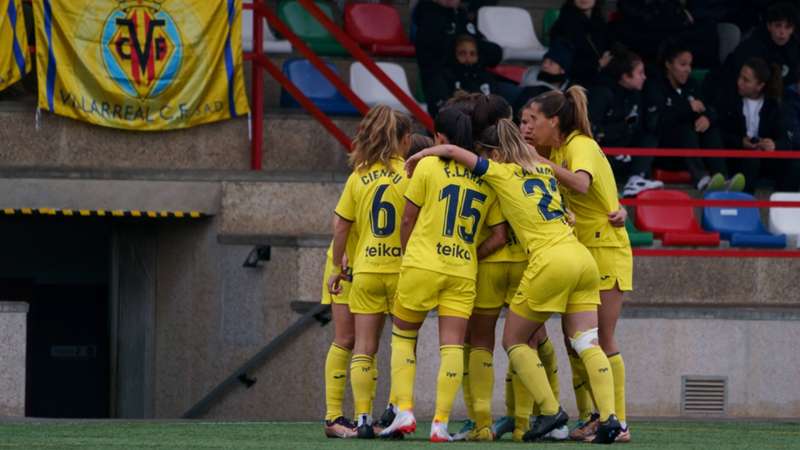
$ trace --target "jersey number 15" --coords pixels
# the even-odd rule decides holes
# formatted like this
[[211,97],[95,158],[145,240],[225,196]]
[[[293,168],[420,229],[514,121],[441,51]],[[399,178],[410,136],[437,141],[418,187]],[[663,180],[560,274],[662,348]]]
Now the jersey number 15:
[[461,187],[453,184],[445,187],[440,193],[439,200],[446,202],[445,220],[444,224],[443,235],[450,238],[454,235],[456,218],[457,215],[464,219],[472,219],[472,225],[470,230],[463,226],[458,226],[458,233],[460,238],[466,243],[473,243],[481,217],[481,212],[473,206],[474,202],[484,203],[487,197],[486,195],[480,192],[465,188],[463,197],[460,203],[460,212],[458,211],[459,207],[459,200],[461,196]]

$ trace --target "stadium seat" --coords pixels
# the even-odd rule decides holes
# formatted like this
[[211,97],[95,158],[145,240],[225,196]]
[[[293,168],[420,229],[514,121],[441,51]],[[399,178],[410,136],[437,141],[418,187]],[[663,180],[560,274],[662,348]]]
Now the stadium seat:
[[503,49],[504,60],[541,61],[547,50],[539,41],[536,35],[530,14],[524,9],[516,7],[485,6],[478,9],[478,27],[488,40],[500,45]]
[[717,24],[717,29],[719,40],[719,61],[724,62],[728,55],[734,51],[741,41],[741,32],[738,26],[732,23],[723,22]]
[[625,225],[630,241],[632,246],[636,247],[639,246],[649,246],[653,244],[654,237],[652,232],[645,232],[638,230],[630,219],[627,219]]
[[[766,230],[762,222],[757,208],[717,207],[705,207],[703,211],[703,226],[706,230],[718,232],[722,238],[730,241],[731,246],[738,247],[758,247],[781,248],[786,247],[786,235],[773,235]],[[753,196],[745,193],[735,192],[712,192],[705,195],[706,200],[754,200]]]
[[692,180],[691,179],[691,174],[687,171],[676,171],[660,169],[655,169],[653,173],[654,175],[654,179],[661,181],[665,183],[682,184],[690,184]]
[[[656,237],[661,239],[664,246],[718,246],[720,242],[719,233],[712,233],[703,231],[695,218],[693,207],[687,204],[674,206],[648,205],[637,205],[635,225],[640,230],[653,232]],[[646,200],[690,200],[689,195],[682,191],[670,190],[651,190],[640,193],[636,198]]]
[[[263,21],[263,51],[267,53],[274,53],[287,54],[292,52],[292,46],[290,42],[286,40],[278,40],[272,32],[265,19]],[[247,52],[253,51],[253,40],[254,36],[253,23],[253,11],[246,9],[242,11],[241,19],[242,17],[242,36],[243,50]]]
[[543,19],[543,28],[542,32],[541,41],[544,45],[549,45],[549,37],[550,31],[560,15],[560,9],[556,8],[549,8],[545,13]]
[[[343,115],[358,115],[358,112],[339,92],[307,59],[288,59],[283,65],[283,73],[317,106],[325,113]],[[293,108],[299,108],[300,104],[286,91],[282,89],[280,99],[280,107]],[[336,67],[331,63],[326,64],[336,73]]]
[[487,68],[488,71],[498,76],[513,82],[517,84],[521,84],[524,76],[528,70],[528,68],[520,66],[510,65],[505,64],[501,64],[491,68]]
[[399,14],[395,8],[389,5],[381,4],[357,3],[349,3],[345,6],[344,15],[344,21],[345,31],[359,44],[375,55],[384,56],[414,57],[415,49],[404,32]]
[[[296,34],[305,42],[317,53],[321,55],[331,55],[339,56],[349,54],[324,27],[301,6],[297,0],[282,0],[278,7],[279,18]],[[327,3],[316,0],[315,3],[329,18],[333,19],[333,11],[331,6]]]
[[[800,208],[776,208],[774,207],[769,209],[769,231],[775,234],[783,234],[787,235],[787,242],[793,247],[800,248]],[[776,192],[770,196],[770,201],[800,201],[800,193]]]
[[696,80],[701,86],[709,72],[709,69],[701,69],[697,68],[692,70],[690,74],[691,78],[695,80]]
[[[376,78],[368,71],[364,65],[359,62],[355,62],[350,67],[350,85],[352,90],[370,107],[380,104],[388,105],[394,109],[408,113],[408,109]],[[378,67],[385,72],[387,76],[397,84],[400,89],[413,99],[406,74],[404,70],[400,65],[393,63],[381,62],[377,62]],[[423,110],[427,110],[426,105],[420,104]]]

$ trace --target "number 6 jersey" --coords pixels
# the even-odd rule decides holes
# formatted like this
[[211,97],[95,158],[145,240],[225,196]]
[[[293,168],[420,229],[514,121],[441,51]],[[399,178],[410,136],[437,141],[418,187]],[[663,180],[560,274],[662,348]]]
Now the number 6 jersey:
[[377,162],[365,170],[354,170],[349,177],[335,210],[336,214],[346,220],[354,223],[359,238],[353,255],[348,255],[354,273],[395,273],[399,272],[402,255],[400,240],[400,224],[405,203],[403,196],[408,185],[408,180],[405,175],[402,158],[391,158],[391,167],[386,167],[382,162]]
[[495,193],[489,185],[461,164],[436,157],[426,157],[418,163],[405,194],[406,199],[421,208],[417,221],[408,242],[402,266],[434,271],[450,276],[454,276],[475,280],[477,269],[477,246],[481,227],[497,225],[505,221],[499,209]]

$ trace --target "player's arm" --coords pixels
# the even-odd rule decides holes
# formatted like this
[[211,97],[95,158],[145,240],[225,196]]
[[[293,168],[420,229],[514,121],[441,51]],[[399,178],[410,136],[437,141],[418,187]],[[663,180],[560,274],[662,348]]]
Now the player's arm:
[[492,254],[505,245],[508,239],[508,224],[504,222],[490,227],[491,235],[480,244],[477,250],[478,259],[481,260]]
[[539,162],[549,165],[553,171],[559,183],[581,194],[586,194],[591,186],[592,178],[588,172],[581,170],[574,172],[566,168],[564,168],[539,155],[537,158]]
[[421,208],[409,200],[407,200],[404,209],[401,225],[401,247],[404,254],[405,252],[408,241],[417,221],[419,214]]
[[340,268],[338,273],[334,273],[328,281],[328,285],[329,291],[333,294],[339,294],[341,290],[340,282],[345,278],[347,270],[347,263],[345,259],[346,244],[352,223],[338,215],[334,215],[333,228],[333,244],[332,257],[335,265]]
[[455,161],[465,166],[471,170],[474,169],[478,161],[478,156],[471,152],[455,145],[448,144],[444,144],[425,149],[407,159],[405,163],[406,172],[410,178],[418,162],[423,158],[427,156],[435,156],[444,157]]

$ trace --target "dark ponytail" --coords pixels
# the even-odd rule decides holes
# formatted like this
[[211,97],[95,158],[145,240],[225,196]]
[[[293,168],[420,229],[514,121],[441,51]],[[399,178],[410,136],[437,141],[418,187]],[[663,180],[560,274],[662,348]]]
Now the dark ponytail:
[[564,137],[575,131],[576,131],[589,137],[593,137],[591,126],[588,115],[588,102],[585,90],[582,86],[574,85],[568,89],[564,94],[559,91],[550,91],[542,94],[534,98],[528,105],[535,103],[539,105],[540,110],[547,118],[558,117],[559,121],[559,131]]
[[771,98],[777,100],[782,99],[783,90],[783,86],[781,68],[775,64],[769,64],[761,58],[755,57],[747,60],[742,67],[749,67],[753,72],[756,78],[759,82],[764,83],[764,87],[762,91],[765,97]]
[[472,125],[471,118],[456,108],[450,107],[440,111],[436,118],[434,123],[435,131],[442,134],[447,137],[449,143],[474,152]]

